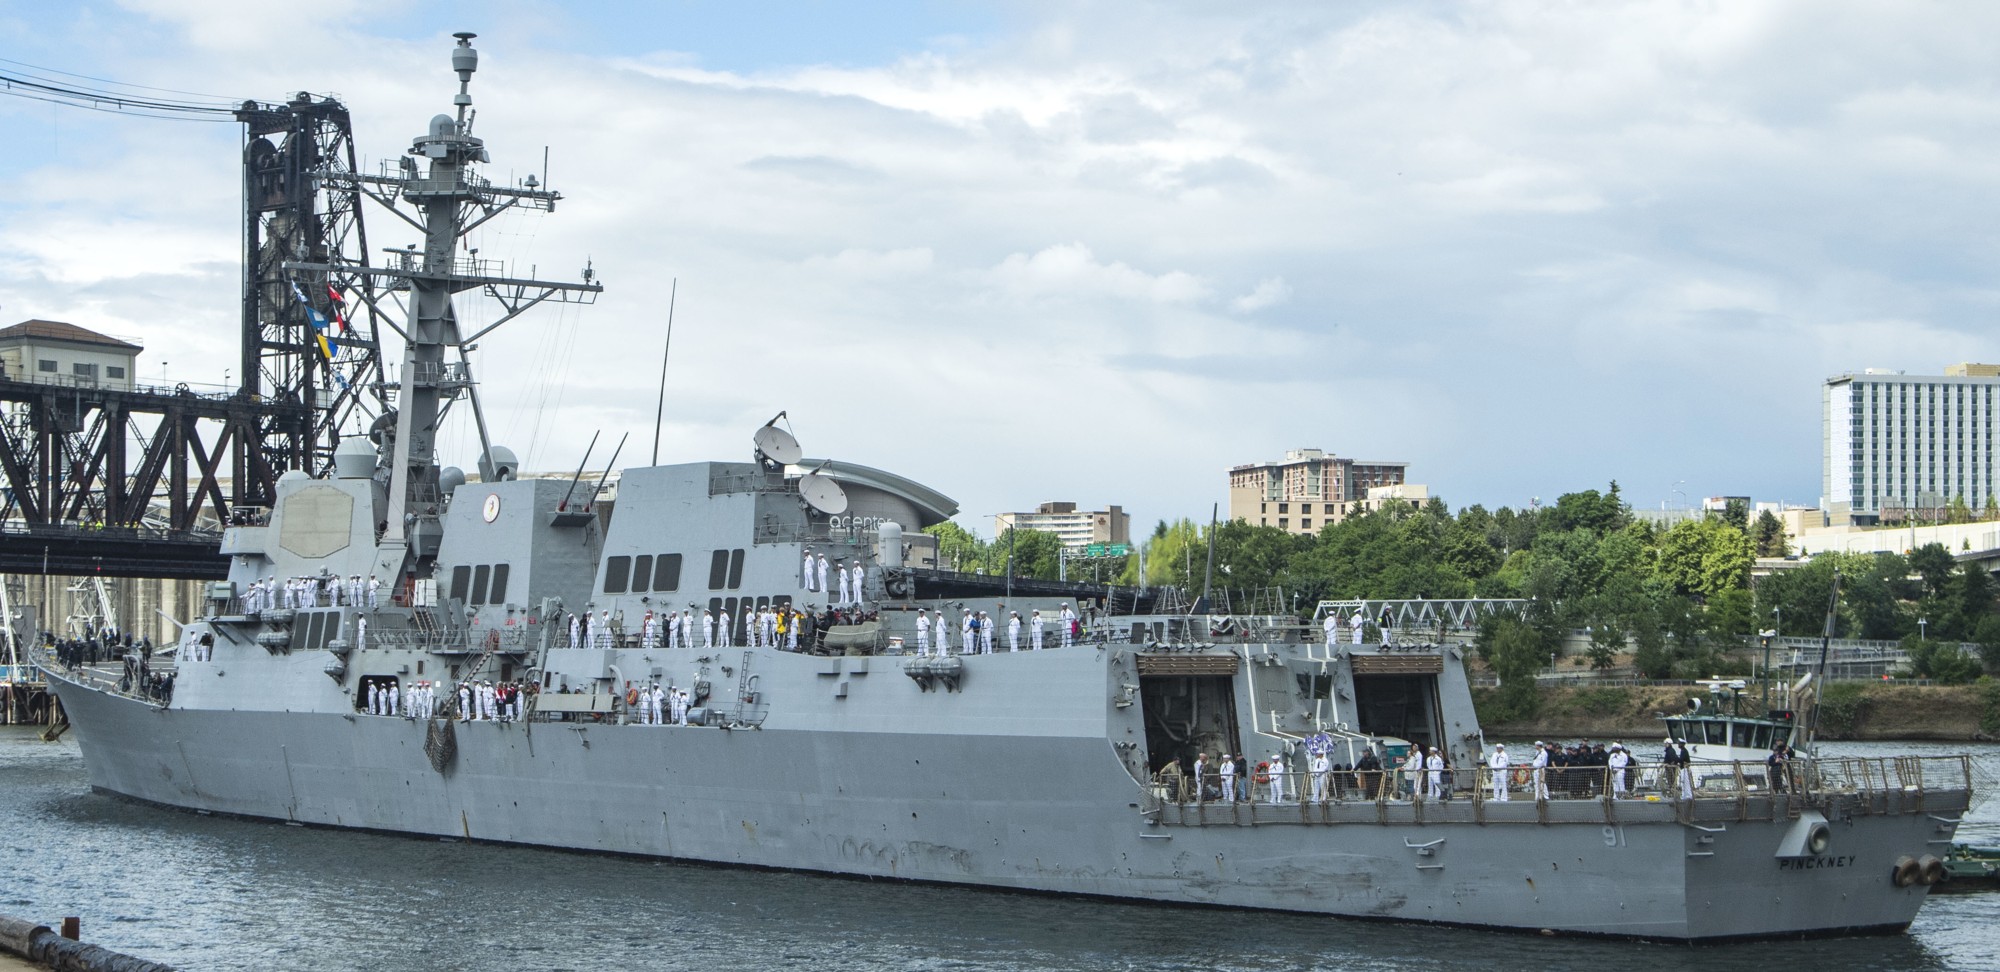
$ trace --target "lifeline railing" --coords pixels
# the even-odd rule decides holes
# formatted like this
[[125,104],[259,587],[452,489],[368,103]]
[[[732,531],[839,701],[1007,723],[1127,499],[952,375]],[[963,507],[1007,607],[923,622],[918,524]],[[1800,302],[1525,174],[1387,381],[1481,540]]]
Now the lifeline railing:
[[1252,767],[1244,774],[1223,774],[1212,765],[1203,770],[1201,785],[1169,766],[1142,789],[1141,813],[1164,825],[1216,825],[1435,821],[1616,824],[1635,805],[1666,805],[1682,822],[1795,818],[1807,807],[1857,814],[1904,814],[1959,811],[1969,805],[1973,778],[1969,755],[1935,756],[1796,758],[1779,763],[1776,774],[1763,762],[1699,762],[1686,769],[1639,761],[1621,770],[1604,767],[1482,767],[1436,771],[1395,769],[1270,772]]

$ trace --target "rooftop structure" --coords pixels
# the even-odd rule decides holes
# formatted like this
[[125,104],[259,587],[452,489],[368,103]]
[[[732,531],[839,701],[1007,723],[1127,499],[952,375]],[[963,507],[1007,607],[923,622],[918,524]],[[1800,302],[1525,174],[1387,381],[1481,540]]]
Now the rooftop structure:
[[63,322],[33,319],[0,329],[0,368],[11,379],[131,390],[134,379],[134,362],[142,346]]

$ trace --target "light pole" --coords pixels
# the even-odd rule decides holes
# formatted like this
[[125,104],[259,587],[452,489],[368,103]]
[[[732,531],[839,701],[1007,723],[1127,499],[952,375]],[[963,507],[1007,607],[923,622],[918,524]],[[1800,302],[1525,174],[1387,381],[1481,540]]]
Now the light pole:
[[1927,641],[1927,619],[1920,617],[1918,622],[1920,629],[1920,641]]
[[1680,502],[1677,507],[1678,512],[1685,514],[1687,507],[1686,493],[1679,487],[1685,485],[1686,480],[1680,480],[1675,483],[1671,491],[1680,497]]

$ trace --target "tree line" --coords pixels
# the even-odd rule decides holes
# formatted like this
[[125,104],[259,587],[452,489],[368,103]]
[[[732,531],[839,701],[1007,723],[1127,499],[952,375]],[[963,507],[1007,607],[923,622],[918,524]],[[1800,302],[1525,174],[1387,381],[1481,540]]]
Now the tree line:
[[[1161,521],[1133,554],[1117,562],[1090,564],[1100,578],[1122,584],[1202,590],[1213,536],[1213,588],[1230,591],[1236,604],[1256,598],[1307,614],[1320,599],[1519,598],[1530,602],[1518,618],[1494,618],[1478,639],[1481,652],[1506,683],[1510,675],[1530,678],[1570,632],[1588,632],[1584,664],[1609,669],[1627,651],[1636,672],[1650,678],[1685,678],[1748,672],[1748,653],[1763,630],[1796,636],[1820,634],[1836,568],[1842,576],[1842,592],[1835,619],[1835,637],[1906,641],[1917,674],[1956,682],[1978,676],[1980,665],[1942,642],[1972,641],[1995,647],[1988,655],[2000,663],[2000,617],[1994,612],[1995,583],[1977,564],[1959,565],[1942,545],[1931,544],[1908,553],[1819,553],[1751,582],[1755,558],[1789,556],[1789,538],[1769,510],[1752,517],[1743,503],[1663,527],[1634,517],[1614,481],[1605,489],[1562,494],[1552,505],[1490,510],[1475,504],[1454,513],[1438,498],[1417,506],[1399,501],[1356,513],[1309,536],[1235,520],[1210,527],[1188,519]],[[999,575],[1008,569],[1009,533],[987,543],[949,522],[934,529],[945,564]],[[1018,576],[1055,578],[1060,542],[1051,534],[1021,531],[1012,535],[1012,568]],[[1070,579],[1091,577],[1071,562]]]

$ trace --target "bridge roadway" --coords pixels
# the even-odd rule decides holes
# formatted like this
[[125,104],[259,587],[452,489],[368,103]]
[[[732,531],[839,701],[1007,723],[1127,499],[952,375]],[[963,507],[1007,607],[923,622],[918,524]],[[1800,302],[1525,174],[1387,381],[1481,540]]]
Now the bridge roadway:
[[191,580],[221,580],[227,577],[229,558],[219,554],[220,531],[169,531],[138,527],[37,526],[14,522],[0,523],[0,573],[39,575],[125,577]]

